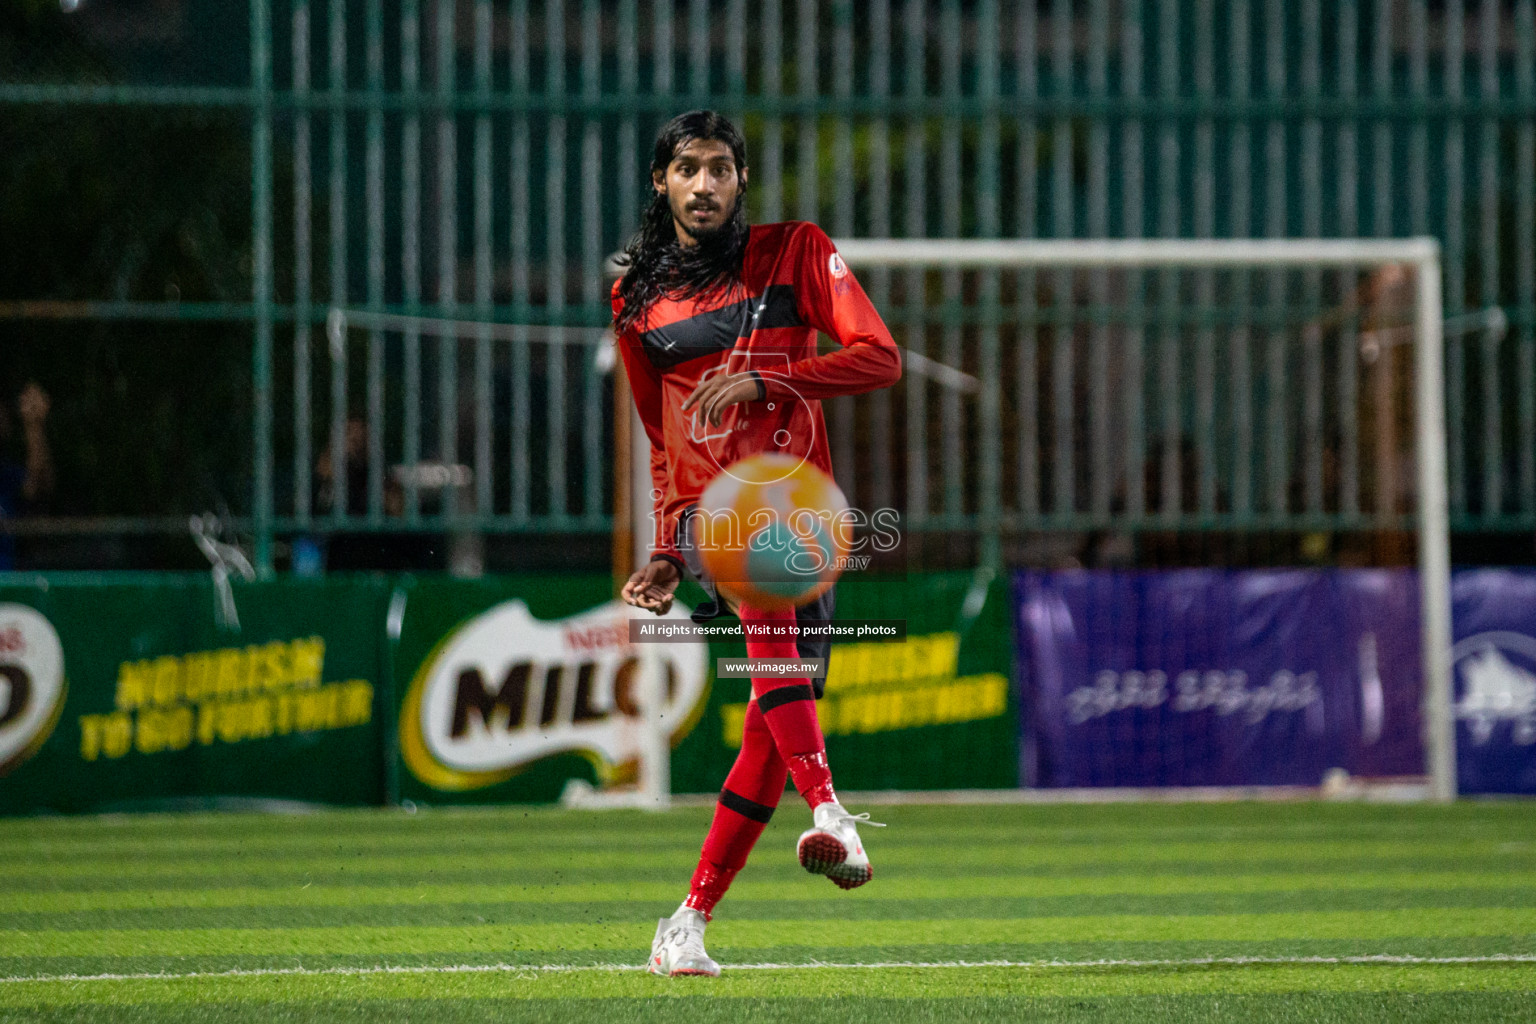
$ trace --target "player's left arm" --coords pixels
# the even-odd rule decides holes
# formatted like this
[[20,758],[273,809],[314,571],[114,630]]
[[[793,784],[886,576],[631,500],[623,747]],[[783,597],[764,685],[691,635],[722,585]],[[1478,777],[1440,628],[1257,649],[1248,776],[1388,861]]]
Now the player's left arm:
[[835,340],[840,349],[798,360],[782,370],[762,370],[765,397],[796,396],[812,400],[859,394],[893,385],[901,376],[901,355],[885,323],[825,233],[812,223],[800,224],[789,242],[787,257],[794,261],[797,309],[802,321]]

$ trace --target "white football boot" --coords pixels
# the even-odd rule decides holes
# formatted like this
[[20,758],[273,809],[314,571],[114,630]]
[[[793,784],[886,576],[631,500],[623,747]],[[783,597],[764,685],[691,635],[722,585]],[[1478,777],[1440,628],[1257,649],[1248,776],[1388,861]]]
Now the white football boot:
[[813,813],[813,827],[801,835],[797,847],[799,861],[807,871],[825,875],[841,888],[850,889],[866,884],[872,877],[872,868],[857,831],[857,824],[886,827],[880,823],[869,821],[869,814],[852,815],[837,802],[827,802],[816,807]]
[[691,908],[680,907],[671,918],[660,919],[654,939],[648,966],[649,973],[667,977],[690,976],[718,977],[721,972],[720,966],[707,955],[703,943],[706,921],[702,913]]

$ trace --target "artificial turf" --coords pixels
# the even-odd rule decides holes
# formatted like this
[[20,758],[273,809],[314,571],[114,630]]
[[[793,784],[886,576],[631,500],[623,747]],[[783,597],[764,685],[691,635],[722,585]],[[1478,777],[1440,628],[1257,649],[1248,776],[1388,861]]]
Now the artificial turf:
[[847,894],[796,866],[792,843],[808,816],[790,795],[707,932],[710,951],[727,969],[722,979],[655,979],[640,971],[655,923],[681,899],[707,820],[707,810],[590,813],[516,809],[327,812],[303,815],[202,815],[10,820],[0,830],[0,1020],[183,1021],[802,1021],[816,1014],[871,1021],[1528,1021],[1536,1019],[1536,802],[1467,803],[1446,807],[1298,804],[875,807],[890,829],[864,831],[877,872],[873,884]]

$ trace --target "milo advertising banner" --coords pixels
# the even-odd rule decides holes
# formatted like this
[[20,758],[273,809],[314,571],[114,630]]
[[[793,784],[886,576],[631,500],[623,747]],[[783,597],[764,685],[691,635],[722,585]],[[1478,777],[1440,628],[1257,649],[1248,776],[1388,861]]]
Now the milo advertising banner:
[[[640,653],[627,630],[631,617],[654,623],[654,617],[616,602],[609,576],[542,576],[483,580],[417,580],[401,586],[389,617],[399,691],[398,796],[423,804],[558,799],[568,780],[578,777],[601,788],[635,781],[641,739],[636,689]],[[1005,586],[957,573],[913,577],[897,582],[845,582],[837,588],[837,621],[905,621],[903,642],[834,642],[820,718],[839,787],[846,789],[930,789],[1018,785],[1017,726]],[[659,644],[665,670],[665,715],[673,751],[673,792],[713,792],[721,786],[739,747],[751,680],[716,678],[716,660],[745,656],[745,643],[738,638]],[[669,617],[684,621],[703,593],[684,584]]]
[[[640,746],[638,684],[640,650],[630,642],[629,620],[657,621],[616,601],[610,576],[545,576],[468,581],[424,580],[402,583],[391,606],[389,630],[399,703],[395,791],[401,800],[429,803],[555,800],[572,778],[604,787],[635,781]],[[820,714],[838,784],[845,789],[994,787],[1017,784],[1017,732],[1006,590],[999,582],[977,586],[969,573],[926,575],[893,582],[845,582],[838,587],[837,621],[900,620],[907,624],[902,642],[834,642]],[[673,749],[671,786],[676,793],[715,792],[736,755],[751,683],[745,678],[716,678],[717,659],[746,656],[740,637],[658,645],[665,676],[664,717]],[[685,583],[668,618],[684,621],[703,593]]]
[[62,645],[58,633],[46,616],[26,604],[3,602],[0,606],[0,776],[29,761],[52,735],[62,714],[67,690]]
[[[569,779],[580,779],[602,787],[635,782],[642,736],[639,691],[640,652],[629,642],[631,617],[656,618],[617,601],[609,575],[574,574],[459,581],[441,579],[404,581],[393,597],[388,624],[400,697],[396,741],[400,770],[397,779],[397,798],[425,803],[557,800]],[[675,745],[695,729],[707,697],[709,678],[705,647],[680,644],[661,648],[665,677],[663,717]],[[686,620],[689,606],[679,601],[669,616]]]
[[243,799],[362,804],[383,798],[381,655],[380,629],[388,590],[383,581],[281,581],[234,588],[240,628],[222,627],[217,620],[214,590],[208,577],[155,575],[100,581],[53,578],[0,584],[0,813],[150,809]]

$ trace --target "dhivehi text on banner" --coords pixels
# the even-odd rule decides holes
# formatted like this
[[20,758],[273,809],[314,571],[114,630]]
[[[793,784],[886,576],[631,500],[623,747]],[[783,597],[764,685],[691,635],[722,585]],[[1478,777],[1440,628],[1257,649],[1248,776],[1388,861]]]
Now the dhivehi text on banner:
[[1022,769],[1026,783],[1044,787],[1317,785],[1333,767],[1371,778],[1422,774],[1418,589],[1413,573],[1399,570],[1175,571],[1018,572],[1014,579],[1025,741]]

